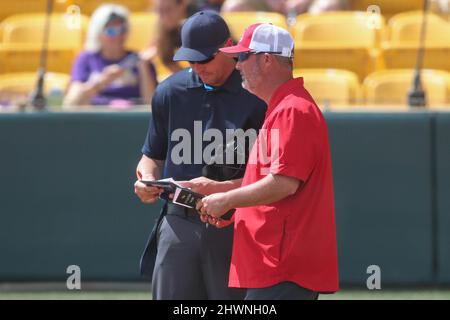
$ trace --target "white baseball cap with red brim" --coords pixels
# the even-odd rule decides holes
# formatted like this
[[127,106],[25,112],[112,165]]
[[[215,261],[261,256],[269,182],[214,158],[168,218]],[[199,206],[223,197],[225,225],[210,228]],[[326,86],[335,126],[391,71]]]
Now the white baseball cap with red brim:
[[222,48],[218,49],[222,52],[229,54],[238,54],[244,52],[263,52],[272,53],[281,56],[291,58],[293,57],[294,47],[294,41],[289,32],[282,28],[268,23],[259,23],[248,26],[238,44],[234,46]]

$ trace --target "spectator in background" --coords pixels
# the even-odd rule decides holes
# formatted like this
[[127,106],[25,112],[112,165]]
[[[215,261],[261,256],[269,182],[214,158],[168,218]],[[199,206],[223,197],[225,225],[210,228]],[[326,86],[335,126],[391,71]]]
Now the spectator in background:
[[158,25],[156,41],[150,44],[149,48],[142,52],[142,57],[148,61],[150,61],[158,56],[165,67],[174,73],[182,69],[182,66],[178,63],[173,61],[174,52],[181,46],[181,27],[185,19],[196,12],[196,7],[191,4],[189,0],[154,0],[154,9],[158,16]]
[[431,11],[436,12],[434,13],[446,15],[450,14],[450,0],[432,0],[431,3]]
[[297,14],[308,13],[315,14],[319,14],[323,12],[332,11],[347,10],[350,8],[348,0],[286,0],[286,13],[294,12]]
[[327,11],[345,10],[349,8],[348,0],[226,0],[222,7],[222,12],[243,11],[271,11],[280,13],[286,15],[290,13],[300,14],[308,12],[315,14]]
[[125,42],[129,30],[128,11],[124,6],[108,4],[99,7],[93,14],[90,24],[85,45],[85,51],[78,56],[73,67],[71,81],[64,103],[65,107],[85,105],[105,105],[128,106],[134,104],[149,104],[157,84],[155,67],[151,63],[142,59],[135,53],[125,49]]
[[201,11],[210,10],[218,12],[220,12],[222,6],[225,1],[225,0],[196,0],[197,6]]
[[272,11],[281,13],[285,14],[285,4],[286,0],[225,0],[222,7],[222,12],[247,11]]

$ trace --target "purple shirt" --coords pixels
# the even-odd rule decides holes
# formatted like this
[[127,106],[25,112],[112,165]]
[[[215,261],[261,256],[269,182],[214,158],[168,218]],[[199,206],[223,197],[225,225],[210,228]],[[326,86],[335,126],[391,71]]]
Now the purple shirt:
[[[110,65],[117,64],[125,69],[124,74],[113,82],[106,88],[100,92],[91,100],[91,104],[96,105],[108,105],[114,100],[122,99],[130,101],[135,104],[141,103],[140,97],[138,64],[139,58],[137,54],[133,52],[127,52],[127,54],[123,59],[114,61],[103,58],[100,53],[83,52],[77,57],[72,70],[71,81],[86,82],[95,80],[100,74],[104,68]],[[149,64],[150,72],[156,83],[156,71],[154,65]]]

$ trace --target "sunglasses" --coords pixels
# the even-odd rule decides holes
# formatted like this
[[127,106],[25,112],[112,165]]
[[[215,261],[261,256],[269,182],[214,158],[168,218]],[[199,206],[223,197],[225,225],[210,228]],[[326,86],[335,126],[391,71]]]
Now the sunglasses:
[[109,37],[115,37],[127,33],[128,29],[126,26],[122,25],[122,26],[107,27],[103,30],[103,34]]
[[205,60],[199,61],[189,61],[190,64],[199,64],[203,65],[208,63],[215,59],[216,55],[217,57],[218,52],[215,53],[209,58]]
[[250,56],[251,55],[256,55],[265,53],[272,54],[280,54],[283,52],[254,52],[248,51],[250,52],[242,52],[238,54],[238,61],[241,62],[246,61]]

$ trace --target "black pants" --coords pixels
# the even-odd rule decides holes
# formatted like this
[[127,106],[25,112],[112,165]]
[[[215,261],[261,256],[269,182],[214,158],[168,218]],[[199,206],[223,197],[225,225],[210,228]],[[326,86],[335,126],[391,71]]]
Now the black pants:
[[211,225],[207,226],[200,221],[198,214],[194,212],[188,212],[182,207],[169,205],[167,214],[163,219],[157,231],[157,251],[152,280],[152,287],[153,299],[164,300],[186,300],[190,299],[197,300],[211,299],[230,300],[242,300],[245,295],[245,290],[228,288],[228,280],[232,248],[233,224],[220,230]]
[[264,288],[255,288],[247,289],[245,300],[318,300],[318,293],[301,287],[293,282],[282,282],[273,286]]

